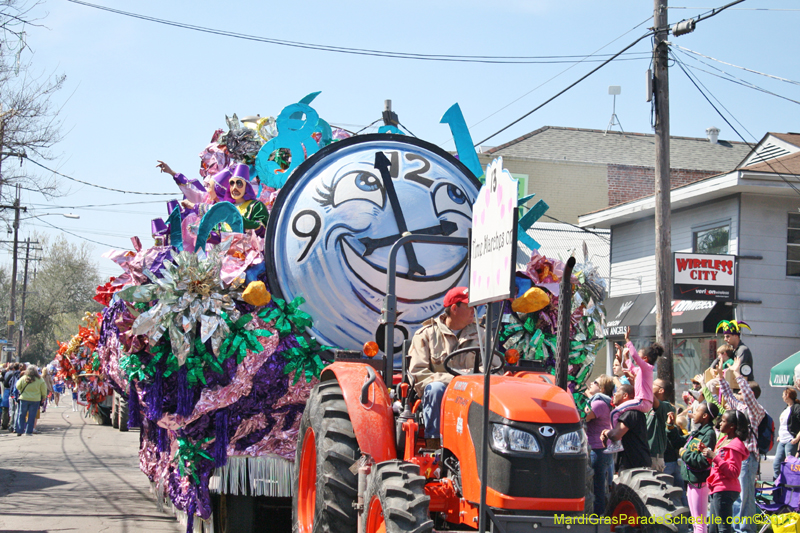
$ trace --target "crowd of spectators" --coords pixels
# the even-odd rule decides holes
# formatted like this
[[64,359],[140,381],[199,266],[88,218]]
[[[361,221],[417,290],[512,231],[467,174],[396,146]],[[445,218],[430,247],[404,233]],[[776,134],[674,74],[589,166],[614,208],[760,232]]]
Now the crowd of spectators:
[[[50,369],[46,367],[40,369],[33,364],[13,363],[0,364],[0,388],[2,388],[2,414],[0,418],[2,430],[6,430],[19,436],[39,433],[36,424],[41,415],[46,409],[49,402],[54,402],[57,407],[60,401],[60,397],[64,390],[64,384],[56,381]],[[73,411],[78,408],[73,395]]]
[[[678,410],[666,400],[670,384],[660,379],[653,379],[653,360],[649,355],[660,354],[660,346],[653,345],[645,349],[640,358],[626,333],[626,345],[617,347],[612,376],[602,375],[589,385],[587,394],[590,398],[586,411],[586,431],[594,477],[594,513],[607,514],[608,493],[614,474],[633,468],[646,468],[672,475],[674,485],[682,489],[684,505],[691,509],[693,533],[720,532],[755,533],[759,528],[756,517],[760,514],[755,502],[755,488],[759,462],[758,431],[766,412],[758,401],[761,391],[758,383],[747,378],[752,376],[751,360],[736,355],[743,351],[727,343],[718,350],[718,356],[706,373],[695,377],[692,390],[683,392],[682,398],[688,407]],[[787,408],[780,417],[780,430],[776,440],[775,476],[784,458],[797,454],[800,439],[800,404],[795,390],[790,388],[783,393]],[[642,406],[649,407],[621,409],[617,406]]]

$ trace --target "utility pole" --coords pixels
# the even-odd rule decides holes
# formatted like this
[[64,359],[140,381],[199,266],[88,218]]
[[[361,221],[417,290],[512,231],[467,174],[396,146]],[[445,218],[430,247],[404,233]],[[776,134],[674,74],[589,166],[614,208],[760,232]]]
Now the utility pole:
[[664,347],[664,360],[658,366],[659,377],[668,383],[668,400],[674,403],[674,369],[672,343],[672,286],[673,282],[671,236],[670,175],[670,134],[669,111],[668,50],[667,40],[669,35],[668,14],[668,0],[654,0],[654,44],[653,57],[655,109],[655,254],[656,276],[656,340]]
[[[27,211],[27,207],[20,207],[20,199],[21,189],[19,185],[16,186],[16,197],[13,205],[0,205],[0,208],[7,209],[15,209],[13,228],[13,253],[12,268],[10,313],[9,315],[7,336],[8,346],[13,346],[16,317],[15,311],[16,297],[17,259],[18,253],[18,234],[20,218],[20,211]],[[3,352],[3,360],[5,363],[7,352]],[[19,361],[19,354],[15,360]]]
[[[20,314],[19,337],[16,353],[17,363],[23,354],[23,342],[25,330],[25,311],[27,291],[28,273],[28,267],[30,259],[31,244],[38,245],[39,241],[31,242],[30,238],[26,238],[26,251],[24,271],[23,282],[23,288]],[[37,261],[37,258],[32,259]]]

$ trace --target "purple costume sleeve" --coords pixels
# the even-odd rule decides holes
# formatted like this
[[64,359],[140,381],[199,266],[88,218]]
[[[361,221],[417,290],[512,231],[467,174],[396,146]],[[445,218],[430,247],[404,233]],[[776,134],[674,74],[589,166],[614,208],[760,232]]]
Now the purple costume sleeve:
[[183,193],[185,198],[194,204],[198,204],[203,202],[207,193],[205,188],[199,180],[189,180],[186,176],[181,173],[176,173],[173,179]]

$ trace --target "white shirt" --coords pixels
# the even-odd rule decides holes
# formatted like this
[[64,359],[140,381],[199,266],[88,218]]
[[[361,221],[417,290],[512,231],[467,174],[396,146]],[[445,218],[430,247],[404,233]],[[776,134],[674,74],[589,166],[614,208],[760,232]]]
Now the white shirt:
[[778,438],[779,442],[784,444],[789,442],[793,439],[788,429],[788,420],[791,413],[791,407],[787,406],[785,410],[781,413],[780,418],[780,422]]

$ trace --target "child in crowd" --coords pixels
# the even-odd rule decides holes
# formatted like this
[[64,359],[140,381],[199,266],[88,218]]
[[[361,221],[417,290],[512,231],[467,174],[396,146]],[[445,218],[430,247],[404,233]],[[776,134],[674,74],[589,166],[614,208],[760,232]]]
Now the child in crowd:
[[[679,448],[679,454],[682,460],[681,474],[687,485],[687,498],[691,514],[694,520],[693,526],[694,533],[707,533],[707,526],[705,519],[708,509],[708,499],[709,491],[707,480],[711,472],[711,466],[701,450],[715,448],[717,439],[713,424],[719,413],[717,405],[701,402],[694,405],[693,414],[693,421],[696,428],[687,436],[681,435],[681,431],[674,431],[670,428],[668,437],[673,445]],[[668,417],[669,424],[672,417]]]
[[[711,522],[710,533],[729,533],[733,531],[732,521],[734,501],[738,498],[741,488],[739,477],[743,461],[749,457],[749,452],[745,446],[750,434],[750,424],[747,416],[742,412],[734,410],[729,410],[724,413],[720,427],[720,434],[722,438],[713,450],[709,447],[702,446],[702,453],[711,464],[711,472],[707,480],[710,496],[710,510]],[[714,519],[719,516],[719,520]]]
[[[617,420],[621,414],[629,410],[637,410],[646,414],[653,406],[653,371],[656,360],[664,353],[661,344],[655,343],[645,349],[640,357],[634,345],[630,340],[630,328],[627,328],[625,335],[626,350],[637,365],[628,364],[627,370],[633,377],[634,399],[627,401],[616,407],[611,416],[612,428],[616,425]],[[621,442],[611,440],[604,453],[616,453],[624,450]],[[620,359],[624,358],[624,353],[618,349],[617,355]]]

